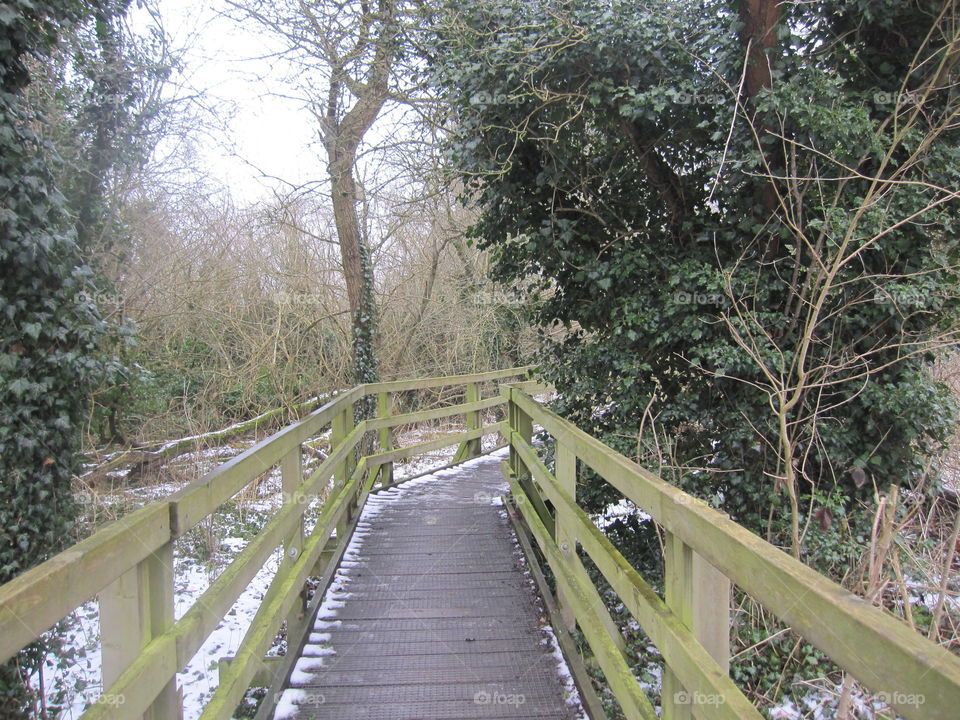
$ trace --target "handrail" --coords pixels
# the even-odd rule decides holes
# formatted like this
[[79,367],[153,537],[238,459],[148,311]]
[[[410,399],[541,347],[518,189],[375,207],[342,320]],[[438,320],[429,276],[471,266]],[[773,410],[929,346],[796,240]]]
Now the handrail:
[[[768,543],[704,503],[669,484],[539,404],[519,387],[502,388],[509,400],[511,458],[506,467],[517,509],[541,548],[558,581],[561,599],[574,613],[596,613],[600,600],[578,558],[577,545],[590,557],[664,657],[663,718],[667,720],[695,716],[715,718],[757,718],[761,717],[728,677],[730,582],[735,583],[910,720],[955,719],[960,702],[960,658]],[[653,518],[665,530],[665,599],[661,599],[595,527],[576,503],[576,464],[578,459]],[[580,623],[581,630],[594,651],[628,717],[648,718],[653,710],[635,702],[635,684],[622,681],[622,659],[609,655],[606,630],[610,625],[608,614],[603,623]],[[530,439],[534,422],[556,441],[557,466],[552,474],[538,457]]]
[[[483,399],[480,384],[527,376],[528,367],[508,370],[361,385],[347,391],[166,498],[151,502],[0,587],[0,662],[10,658],[75,609],[96,595],[100,595],[104,693],[82,716],[86,720],[141,717],[148,712],[156,719],[179,717],[180,703],[174,675],[183,669],[278,546],[284,546],[285,556],[234,660],[224,667],[221,683],[202,715],[204,719],[230,718],[283,620],[287,620],[289,639],[306,632],[309,619],[297,602],[308,575],[332,576],[323,558],[336,558],[349,541],[349,525],[378,481],[382,486],[391,483],[393,461],[431,449],[459,445],[458,460],[479,455],[481,437],[508,429],[502,421],[484,424],[480,412],[507,404],[499,393]],[[173,543],[256,479],[280,464],[285,502],[179,620],[173,620]],[[398,415],[391,413],[391,396],[398,392],[464,385],[464,403]],[[454,416],[465,416],[467,431],[449,433],[430,442],[394,449],[391,427]],[[329,426],[332,430],[331,452],[307,478],[303,478],[302,447]],[[304,512],[333,480],[333,487],[309,536],[303,536]],[[354,421],[355,403],[369,396],[378,397],[378,417]],[[360,458],[358,449],[368,433],[375,433],[379,450]]]

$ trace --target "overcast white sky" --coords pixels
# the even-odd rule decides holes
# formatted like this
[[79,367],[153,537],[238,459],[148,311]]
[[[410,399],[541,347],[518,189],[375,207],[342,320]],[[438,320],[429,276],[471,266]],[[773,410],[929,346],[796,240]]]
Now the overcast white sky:
[[[272,188],[282,189],[282,183],[263,178],[262,174],[279,177],[296,184],[325,177],[325,169],[318,157],[320,150],[311,116],[296,102],[268,94],[290,92],[283,84],[281,74],[273,61],[261,58],[277,48],[263,32],[250,26],[242,26],[224,15],[228,4],[223,0],[155,0],[166,30],[175,48],[186,48],[183,73],[173,81],[181,86],[177,92],[183,94],[195,91],[205,96],[204,104],[217,110],[209,119],[208,130],[198,136],[203,163],[211,176],[229,189],[238,201],[250,201],[271,193]],[[134,28],[142,28],[149,18],[143,9],[133,9],[131,19]]]

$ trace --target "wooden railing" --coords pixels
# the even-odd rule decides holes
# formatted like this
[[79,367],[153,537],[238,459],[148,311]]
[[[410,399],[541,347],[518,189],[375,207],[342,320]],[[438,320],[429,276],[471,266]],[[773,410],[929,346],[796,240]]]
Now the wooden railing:
[[[478,455],[482,436],[508,430],[505,420],[484,425],[482,411],[506,404],[506,399],[495,390],[484,398],[483,386],[526,375],[526,367],[496,372],[365,385],[351,390],[266,439],[167,498],[150,503],[0,587],[0,661],[6,661],[84,603],[96,597],[100,606],[103,694],[83,715],[84,720],[137,718],[170,719],[181,717],[182,707],[175,680],[274,552],[282,546],[285,555],[235,656],[220,665],[219,686],[202,713],[203,720],[229,718],[255,679],[265,677],[264,656],[285,620],[291,648],[306,631],[310,616],[304,589],[307,577],[319,577],[318,599],[332,577],[365,500],[376,484],[390,485],[394,461],[458,444],[455,462]],[[174,617],[174,543],[258,478],[280,465],[283,495],[282,505],[179,620]],[[393,448],[392,428],[464,414],[467,429],[407,448]],[[392,400],[400,393],[457,387],[464,402],[393,415]],[[305,478],[302,460],[303,446],[328,428],[332,431],[328,457]],[[355,422],[355,404],[368,397],[377,397],[378,417]],[[311,533],[304,533],[304,514],[308,506],[328,491]],[[358,450],[376,443],[376,452],[364,455]]]
[[[701,501],[672,486],[543,407],[519,386],[503,388],[509,400],[511,458],[503,467],[510,480],[514,509],[524,534],[532,535],[556,579],[563,631],[570,633],[575,622],[589,645],[627,719],[658,717],[622,653],[623,639],[581,561],[580,551],[588,556],[665,659],[661,697],[664,720],[762,718],[760,714],[729,677],[729,646],[731,582],[741,588],[909,720],[953,720],[960,717],[960,659],[913,631],[895,617],[871,605],[766,542]],[[658,523],[665,533],[664,559],[665,591],[662,599],[617,550],[577,504],[577,464],[582,462]],[[531,443],[534,423],[555,440],[555,472],[550,472]]]

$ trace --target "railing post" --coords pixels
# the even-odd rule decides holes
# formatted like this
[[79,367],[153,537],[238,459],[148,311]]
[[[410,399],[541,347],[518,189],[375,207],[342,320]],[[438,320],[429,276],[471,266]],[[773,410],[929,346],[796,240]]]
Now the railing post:
[[[335,451],[346,438],[354,428],[353,403],[348,403],[344,409],[332,419],[331,452]],[[342,487],[347,483],[355,468],[356,459],[354,451],[350,451],[336,469],[334,475],[334,485],[336,489]],[[343,539],[351,520],[354,509],[352,502],[337,525],[337,533],[338,541]]]
[[[285,504],[295,504],[305,499],[298,496],[299,489],[303,482],[302,445],[298,444],[281,459],[281,468],[282,490]],[[290,534],[284,541],[284,556],[279,572],[284,572],[294,565],[303,549],[304,535],[303,517],[301,513]],[[306,591],[304,587],[301,591],[301,603],[293,606],[287,618],[288,637],[295,637],[294,628],[304,622],[307,605]]]
[[[389,417],[392,413],[390,392],[380,392],[378,395],[378,417],[383,418]],[[381,452],[386,452],[393,449],[392,432],[391,428],[385,427],[379,430],[379,447]],[[393,462],[389,462],[381,466],[380,475],[380,481],[381,485],[387,485],[393,483]]]
[[[105,588],[99,593],[103,689],[108,694],[110,688],[150,641],[170,628],[174,622],[174,597],[173,542],[160,548]],[[171,677],[144,715],[145,720],[179,720],[182,716],[182,705],[175,677]],[[105,697],[103,701],[121,705],[125,699]]]
[[[672,533],[665,532],[665,602],[675,615],[692,631],[694,636],[714,659],[725,673],[729,673],[730,582],[726,577]],[[683,687],[669,667],[664,667],[661,697],[664,720],[709,719],[711,710],[722,698],[702,698]]]
[[[519,434],[521,438],[529,444],[532,440],[532,419],[515,403],[515,393],[520,392],[515,388],[509,388],[509,401],[508,405],[509,423],[511,431]],[[517,451],[511,445],[509,462],[512,473],[519,479],[526,477],[529,473]]]
[[[479,383],[473,382],[466,384],[466,402],[469,403],[477,402],[481,399]],[[480,411],[471,411],[466,414],[466,430],[475,430],[481,428],[481,422]],[[473,458],[478,457],[481,453],[481,438],[478,438],[467,441],[467,458]]]
[[[571,513],[560,507],[556,507],[556,538],[559,549],[568,564],[582,566],[577,551],[577,538],[574,531],[575,520]],[[556,478],[560,488],[576,502],[577,484],[577,458],[574,451],[558,441],[556,445]],[[558,586],[558,600],[562,622],[571,633],[576,629],[575,611],[572,605],[564,596],[562,591]]]

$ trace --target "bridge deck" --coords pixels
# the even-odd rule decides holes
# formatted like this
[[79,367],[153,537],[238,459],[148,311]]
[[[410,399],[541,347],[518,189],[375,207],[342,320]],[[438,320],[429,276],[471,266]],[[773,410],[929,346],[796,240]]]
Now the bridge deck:
[[545,718],[569,720],[584,715],[555,643],[506,516],[495,500],[506,487],[498,465],[502,456],[493,455],[370,496],[339,571],[317,615],[314,628],[278,705],[275,719],[460,720],[495,718]]

